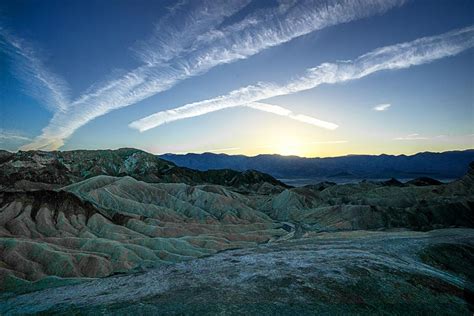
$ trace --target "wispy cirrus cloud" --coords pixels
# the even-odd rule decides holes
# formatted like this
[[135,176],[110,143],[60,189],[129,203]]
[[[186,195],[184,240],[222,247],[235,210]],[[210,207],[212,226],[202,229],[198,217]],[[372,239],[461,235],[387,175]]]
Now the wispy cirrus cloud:
[[346,140],[331,140],[329,141],[318,141],[310,142],[310,144],[342,144],[350,142]]
[[[290,94],[317,87],[322,84],[333,84],[362,78],[379,71],[386,70],[402,69],[431,62],[443,58],[455,55],[474,46],[474,27],[470,26],[439,35],[421,38],[413,41],[380,48],[363,55],[354,60],[331,63],[324,63],[316,67],[308,69],[305,74],[283,85],[262,82],[235,90],[226,95],[207,100],[192,103],[170,110],[162,111],[133,122],[129,126],[142,132],[173,121],[193,117],[228,108],[242,106],[273,97]],[[278,113],[286,113],[280,109]]]
[[0,25],[0,49],[6,53],[14,62],[15,68],[14,74],[26,84],[26,92],[33,97],[40,101],[47,108],[52,111],[64,111],[67,107],[69,103],[68,96],[68,86],[64,80],[46,69],[41,59],[36,52],[37,50],[28,42],[15,36],[5,28]]
[[[323,140],[325,141],[319,140],[315,140],[317,141],[300,142],[296,142],[292,144],[287,144],[284,146],[291,147],[298,147],[312,145],[339,145],[349,143],[349,141],[347,140]],[[279,143],[276,143],[272,144],[268,144],[255,147],[254,147],[250,149],[274,148],[272,149],[280,148],[283,146]]]
[[216,153],[223,152],[231,152],[236,151],[242,149],[239,147],[230,147],[226,148],[222,148],[212,149],[207,149],[202,152],[209,152],[213,153],[218,152]]
[[[269,145],[264,145],[253,147],[246,148],[236,147],[221,148],[215,149],[211,149],[201,150],[193,152],[194,153],[203,153],[207,152],[214,153],[223,153],[232,152],[245,149],[247,150],[251,150],[265,148],[274,148],[281,147],[281,144],[267,144]],[[318,144],[331,145],[344,144],[350,142],[346,140],[328,140],[326,141],[314,141],[299,143],[296,145],[301,146]],[[190,152],[186,151],[184,152],[178,152],[175,154],[179,154],[183,153],[185,154]]]
[[30,141],[32,139],[28,137],[17,131],[8,130],[2,129],[0,129],[0,143],[7,142],[7,141],[20,142]]
[[[257,10],[232,23],[225,23],[227,18],[235,15],[247,5],[249,1],[207,1],[197,3],[193,0],[182,6],[177,6],[161,24],[156,35],[136,49],[137,54],[144,64],[121,77],[95,86],[69,105],[66,110],[57,112],[39,136],[30,144],[26,145],[22,149],[56,149],[79,128],[94,119],[111,111],[131,105],[172,87],[177,83],[190,77],[199,75],[216,66],[247,58],[268,48],[287,42],[292,39],[326,27],[382,13],[396,6],[403,4],[405,0],[350,0],[328,1],[309,0],[292,2],[283,1],[274,7]],[[187,5],[193,10],[188,10]]]
[[391,104],[387,103],[383,104],[379,104],[373,107],[373,110],[376,111],[384,111],[389,110],[387,109],[391,107]]
[[336,129],[338,126],[337,124],[325,121],[309,116],[302,114],[296,114],[292,112],[292,111],[282,107],[259,102],[252,102],[252,103],[245,104],[245,106],[258,110],[271,113],[282,116],[284,116],[297,121],[327,129],[332,130]]
[[394,140],[401,141],[413,141],[422,140],[439,142],[460,143],[465,143],[470,144],[474,147],[474,134],[460,135],[439,135],[433,136],[421,135],[417,133],[413,133],[408,135],[394,138]]
[[19,148],[18,147],[26,143],[31,141],[31,138],[27,136],[23,133],[19,131],[15,130],[8,130],[0,128],[0,147],[3,149],[15,151]]
[[417,133],[413,133],[405,136],[402,136],[394,138],[394,140],[408,141],[417,140],[428,140],[429,138],[421,135]]

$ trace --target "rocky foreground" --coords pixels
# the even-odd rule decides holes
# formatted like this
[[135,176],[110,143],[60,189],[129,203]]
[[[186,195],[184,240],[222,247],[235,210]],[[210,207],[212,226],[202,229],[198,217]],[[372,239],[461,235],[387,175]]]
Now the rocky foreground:
[[309,237],[225,252],[189,262],[156,268],[146,272],[105,278],[70,286],[45,290],[5,299],[0,308],[0,312],[4,315],[42,313],[47,314],[120,315],[145,314],[152,315],[235,314],[239,315],[324,314],[418,314],[437,315],[442,314],[469,315],[474,291],[472,282],[474,258],[474,229],[445,229],[426,232],[372,232],[362,231],[338,233],[323,233]]
[[148,313],[257,313],[352,312],[357,313],[391,311],[401,313],[414,311],[425,312],[468,313],[474,257],[474,166],[459,180],[445,184],[424,177],[403,184],[394,179],[382,182],[364,181],[358,184],[337,185],[329,183],[292,188],[268,175],[255,171],[240,172],[229,170],[197,171],[181,167],[134,148],[113,151],[29,152],[0,152],[0,291],[0,314],[49,313],[134,313],[138,307]]

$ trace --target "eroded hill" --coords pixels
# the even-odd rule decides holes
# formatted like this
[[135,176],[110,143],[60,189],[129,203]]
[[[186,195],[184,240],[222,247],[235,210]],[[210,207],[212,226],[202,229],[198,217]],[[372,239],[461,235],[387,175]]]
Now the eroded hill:
[[[215,170],[204,172],[181,168],[141,151],[130,149],[121,149],[116,151],[20,152],[15,154],[3,152],[0,156],[0,288],[4,291],[24,292],[122,273],[136,272],[153,267],[159,270],[174,263],[205,257],[220,251],[238,248],[253,248],[262,243],[275,244],[276,249],[287,240],[299,240],[303,243],[311,243],[323,233],[359,230],[385,231],[390,230],[427,230],[457,227],[474,228],[474,164],[463,178],[446,185],[424,177],[404,184],[394,179],[382,182],[364,181],[358,184],[338,185],[327,183],[296,188],[291,188],[268,175],[253,171]],[[435,265],[438,257],[429,262]]]
[[177,166],[172,163],[140,150],[128,148],[124,148],[116,150],[83,150],[46,152],[42,151],[32,151],[12,153],[5,151],[0,151],[0,190],[14,189],[18,190],[47,189],[57,188],[99,175],[106,175],[119,177],[130,176],[138,180],[154,183],[159,182],[172,182],[192,184],[208,183],[229,186],[245,192],[262,190],[266,194],[265,187],[260,188],[261,184],[268,183],[277,188],[287,188],[285,184],[266,174],[252,170],[241,172],[228,169],[203,171],[199,171]]

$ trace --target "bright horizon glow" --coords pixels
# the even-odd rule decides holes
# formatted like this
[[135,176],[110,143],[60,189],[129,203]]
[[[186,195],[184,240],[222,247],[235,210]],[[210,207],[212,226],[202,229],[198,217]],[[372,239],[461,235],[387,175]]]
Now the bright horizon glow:
[[[351,155],[378,155],[382,154],[397,155],[412,155],[421,152],[439,152],[465,150],[474,150],[474,146],[467,146],[459,145],[465,142],[474,142],[474,135],[466,135],[459,137],[452,137],[441,135],[437,135],[432,137],[416,136],[423,139],[424,145],[417,144],[415,140],[411,140],[412,135],[407,135],[407,141],[397,140],[399,142],[404,142],[410,145],[411,150],[402,151],[392,148],[394,146],[386,145],[370,151],[364,150],[360,150],[362,144],[353,144],[346,140],[335,140],[321,141],[313,140],[303,141],[295,137],[279,137],[272,138],[272,142],[267,144],[258,143],[254,146],[240,147],[234,147],[217,149],[209,148],[196,148],[191,146],[188,150],[182,150],[174,152],[161,150],[153,147],[141,148],[144,150],[159,155],[170,153],[179,154],[195,153],[199,154],[208,152],[217,154],[221,153],[231,155],[235,155],[256,156],[262,154],[276,154],[284,156],[296,156],[309,158],[320,157],[335,157]],[[435,143],[442,138],[444,145],[439,145]],[[431,149],[425,150],[427,144]]]
[[[206,148],[196,148],[191,146],[186,150],[169,151],[156,148],[152,146],[136,147],[132,147],[155,155],[172,154],[197,154],[208,153],[234,155],[243,155],[251,157],[260,155],[273,154],[284,156],[297,156],[307,158],[316,158],[337,157],[353,155],[379,155],[383,154],[392,155],[411,155],[423,152],[432,152],[437,153],[449,151],[453,151],[474,150],[474,146],[467,146],[459,145],[461,141],[466,141],[474,142],[474,135],[467,135],[460,137],[456,137],[453,144],[446,146],[433,145],[426,151],[426,143],[424,147],[415,144],[411,150],[401,151],[387,147],[380,148],[370,151],[364,150],[360,150],[361,146],[358,144],[351,144],[345,140],[321,141],[313,141],[306,143],[301,142],[297,140],[286,139],[267,145],[262,144],[251,147]],[[96,149],[113,150],[131,146],[118,146],[116,147],[102,147],[98,148],[80,147],[72,150],[92,150]],[[405,137],[401,137],[396,141],[408,141],[405,143],[409,143],[417,139],[411,139],[412,134]],[[423,136],[422,140],[429,143],[430,139]],[[440,138],[444,135],[439,135],[431,138],[432,139]],[[447,137],[445,141],[449,142],[451,137]]]

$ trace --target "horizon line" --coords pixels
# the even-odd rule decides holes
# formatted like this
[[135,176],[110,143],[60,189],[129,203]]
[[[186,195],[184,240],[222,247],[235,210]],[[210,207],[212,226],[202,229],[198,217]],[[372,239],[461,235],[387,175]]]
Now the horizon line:
[[474,151],[474,147],[463,149],[457,149],[442,151],[431,151],[429,150],[412,153],[407,153],[391,154],[387,153],[371,154],[357,153],[334,156],[308,156],[288,155],[284,155],[276,153],[262,153],[254,155],[236,154],[231,154],[211,152],[207,151],[201,152],[173,153],[174,152],[154,153],[143,149],[132,147],[120,147],[116,148],[90,149],[77,148],[79,149],[61,150],[43,150],[39,149],[35,150],[23,150],[11,151],[0,148],[0,151],[8,152],[13,154],[21,152],[61,152],[84,151],[115,151],[128,149],[141,151],[158,157],[169,155],[183,156],[188,155],[201,155],[206,154],[232,156],[242,156],[250,158],[261,156],[269,156],[292,157],[308,159],[319,158],[336,158],[354,156],[392,156],[396,157],[403,156],[413,156],[426,153],[439,154],[457,152],[463,152]]

